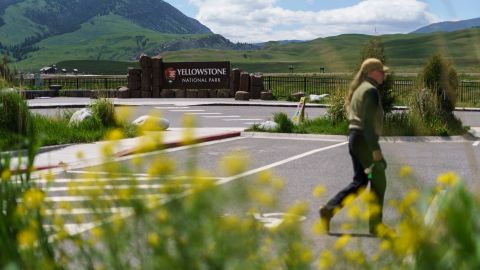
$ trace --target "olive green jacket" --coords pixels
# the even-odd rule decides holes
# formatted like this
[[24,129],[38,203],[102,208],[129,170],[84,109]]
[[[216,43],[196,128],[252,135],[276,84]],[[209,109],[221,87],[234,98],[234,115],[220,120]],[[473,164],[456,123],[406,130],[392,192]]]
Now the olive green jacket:
[[383,115],[384,113],[379,93],[377,88],[377,84],[372,78],[368,78],[354,91],[349,108],[349,129],[355,129],[362,130],[368,145],[372,151],[381,149],[378,143],[378,140],[383,128]]

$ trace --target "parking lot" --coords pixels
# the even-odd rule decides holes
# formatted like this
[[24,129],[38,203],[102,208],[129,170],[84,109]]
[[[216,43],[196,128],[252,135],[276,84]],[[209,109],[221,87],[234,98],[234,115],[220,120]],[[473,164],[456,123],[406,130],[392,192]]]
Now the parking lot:
[[[180,182],[185,191],[190,188],[187,161],[194,160],[198,168],[209,172],[211,180],[219,184],[228,185],[235,181],[242,181],[265,170],[270,170],[277,176],[281,177],[285,183],[284,190],[278,194],[280,202],[273,211],[266,213],[257,213],[261,216],[274,216],[273,220],[281,223],[281,215],[293,204],[300,201],[308,203],[309,212],[301,219],[308,239],[312,239],[314,246],[320,248],[324,245],[329,245],[339,234],[346,233],[365,234],[367,230],[367,223],[357,231],[343,231],[340,226],[346,219],[345,212],[340,212],[332,221],[332,232],[337,233],[329,236],[314,236],[311,229],[318,219],[318,207],[351,181],[353,173],[348,153],[347,136],[323,136],[263,134],[245,133],[239,137],[199,144],[193,148],[189,146],[164,150],[141,155],[142,162],[138,163],[138,156],[128,156],[114,160],[115,167],[134,175],[138,179],[135,183],[142,194],[139,199],[154,199],[167,202],[169,197],[160,191],[174,181],[176,186]],[[407,139],[390,138],[380,143],[388,163],[386,200],[402,199],[410,187],[425,191],[434,186],[438,175],[448,171],[455,171],[473,191],[478,189],[480,150],[477,141],[460,137],[445,139],[434,137],[419,137]],[[83,206],[88,198],[69,193],[68,188],[73,182],[77,188],[85,190],[92,189],[91,171],[95,171],[107,189],[128,188],[131,178],[118,174],[114,180],[101,177],[108,174],[104,166],[94,166],[66,171],[57,175],[53,185],[48,192],[48,199],[54,204],[50,212],[64,215],[71,223],[66,226],[74,233],[82,232],[98,225],[89,221],[90,211]],[[221,157],[233,151],[240,151],[248,154],[248,165],[243,173],[229,177],[218,168]],[[159,156],[176,162],[175,176],[164,179],[150,180],[148,170],[155,162],[159,162]],[[394,228],[398,217],[395,211],[386,203],[384,214],[384,222]],[[407,179],[398,176],[401,166],[410,166],[413,170],[413,176]],[[131,209],[120,206],[110,210],[111,214],[120,214],[128,218]],[[316,199],[312,191],[318,185],[324,185],[327,190],[326,195]],[[67,201],[73,208],[62,212],[60,205]],[[378,240],[368,237],[359,237],[359,241],[370,242]],[[119,200],[114,196],[103,196],[101,200]],[[84,222],[79,226],[76,222],[79,215]],[[262,219],[268,221],[265,225],[271,225],[273,219]]]

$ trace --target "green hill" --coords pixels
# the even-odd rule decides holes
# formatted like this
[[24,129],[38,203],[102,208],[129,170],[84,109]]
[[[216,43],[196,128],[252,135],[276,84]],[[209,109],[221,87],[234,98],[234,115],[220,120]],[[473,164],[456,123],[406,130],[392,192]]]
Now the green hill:
[[[353,71],[360,61],[361,49],[363,45],[372,36],[362,35],[341,35],[336,37],[320,38],[307,42],[282,45],[278,43],[269,43],[263,50],[241,51],[192,50],[169,52],[163,53],[164,59],[168,61],[183,61],[196,60],[200,61],[227,60],[233,62],[235,66],[243,68],[251,72],[290,72],[289,67],[293,66],[295,72],[318,72],[322,66],[328,72],[344,72]],[[382,36],[385,46],[385,50],[388,64],[398,72],[417,72],[434,52],[441,52],[449,58],[460,72],[480,72],[480,29],[469,29],[460,31],[447,33],[419,34],[399,34]]]

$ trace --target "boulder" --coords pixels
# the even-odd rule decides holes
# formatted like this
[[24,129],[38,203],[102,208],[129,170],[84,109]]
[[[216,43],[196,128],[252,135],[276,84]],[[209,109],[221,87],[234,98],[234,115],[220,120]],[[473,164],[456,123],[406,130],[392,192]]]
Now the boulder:
[[248,92],[242,91],[237,91],[235,94],[235,100],[243,100],[248,101],[250,97],[250,94]]
[[217,98],[229,98],[230,96],[230,89],[221,89],[217,91]]
[[260,98],[262,99],[260,100],[273,100],[273,93],[269,91],[265,91],[267,92],[261,92]]
[[93,117],[93,115],[90,109],[86,108],[82,108],[84,109],[78,110],[71,116],[71,117],[69,121],[69,125],[76,125],[82,122],[86,119]]
[[127,87],[119,87],[117,90],[117,97],[120,98],[130,98],[130,89]]
[[304,92],[294,92],[296,93],[292,93],[290,96],[290,100],[295,101],[300,101],[300,98],[305,96]]
[[266,121],[259,124],[259,128],[266,130],[273,130],[277,129],[278,125],[276,122],[272,121]]
[[148,115],[143,115],[133,121],[132,122],[133,125],[140,126],[145,130],[148,131],[162,131],[168,129],[170,124],[168,120],[164,118]]

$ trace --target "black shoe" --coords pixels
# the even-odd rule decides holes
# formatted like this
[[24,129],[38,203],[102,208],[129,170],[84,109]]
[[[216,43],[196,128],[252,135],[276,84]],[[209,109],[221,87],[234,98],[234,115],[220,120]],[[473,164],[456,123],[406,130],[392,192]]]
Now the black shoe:
[[332,217],[332,215],[331,211],[330,211],[324,207],[323,207],[319,209],[319,213],[321,221],[327,233],[330,231],[330,221]]

